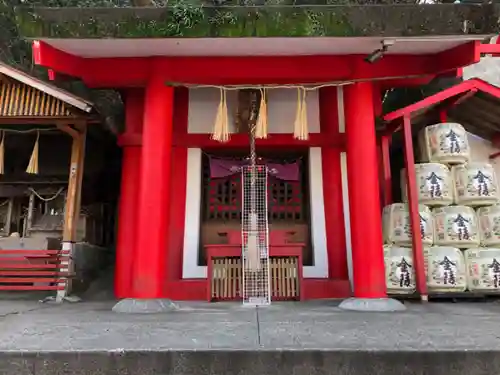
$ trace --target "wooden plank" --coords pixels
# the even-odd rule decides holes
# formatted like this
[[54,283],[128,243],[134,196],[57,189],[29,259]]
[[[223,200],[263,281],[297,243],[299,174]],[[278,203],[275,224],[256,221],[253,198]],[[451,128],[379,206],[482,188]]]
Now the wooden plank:
[[0,277],[0,283],[11,283],[15,284],[24,283],[43,283],[41,282],[48,283],[52,283],[59,282],[63,280],[65,280],[65,278],[59,278],[55,277],[51,278],[44,277],[46,278],[34,277]]
[[28,213],[24,228],[24,232],[23,237],[29,237],[29,233],[31,229],[33,221],[34,210],[35,196],[33,192],[31,192],[29,198]]
[[59,269],[60,265],[56,264],[41,264],[19,263],[12,263],[0,261],[0,269],[1,271],[5,271],[15,269],[32,269],[30,270],[37,269]]
[[11,231],[11,224],[13,212],[14,203],[14,199],[13,198],[9,198],[8,206],[7,209],[6,220],[4,228],[4,234],[7,236],[9,236]]
[[51,270],[38,270],[34,271],[28,270],[0,270],[0,276],[4,277],[9,276],[20,276],[18,277],[27,276],[37,276],[42,277],[46,276],[47,277],[51,276],[58,277],[56,276],[68,278],[75,276],[72,274],[61,272],[58,270],[49,269]]
[[63,242],[73,242],[75,238],[78,216],[79,218],[79,207],[81,199],[81,186],[83,175],[84,161],[85,147],[86,133],[85,130],[82,132],[72,133],[73,140],[72,145],[69,177],[68,184],[68,189],[66,199],[63,233]]
[[43,255],[39,256],[16,256],[5,258],[0,257],[0,263],[25,262],[35,263],[39,264],[40,262],[47,263],[60,263],[66,260],[66,261],[70,259],[68,256],[64,257],[56,257],[48,255]]
[[69,251],[59,250],[46,250],[18,249],[13,249],[5,250],[1,249],[0,251],[0,255],[20,255],[31,256],[31,255],[35,256],[42,255],[40,256],[49,255],[69,255]]
[[0,285],[0,291],[55,291],[64,290],[64,287],[62,287],[58,285],[48,285],[50,286],[44,285]]
[[[80,216],[81,195],[84,166],[85,150],[87,126],[80,123],[76,125],[77,130],[67,127],[73,131],[68,131],[73,140],[72,145],[69,177],[66,201],[63,234],[63,249],[72,251],[76,237],[76,229],[78,225],[78,220]],[[62,287],[57,294],[56,301],[61,302],[71,292],[72,286],[72,280],[70,279],[66,282],[58,284]],[[70,260],[61,263],[61,271],[70,273],[74,273],[74,262]]]

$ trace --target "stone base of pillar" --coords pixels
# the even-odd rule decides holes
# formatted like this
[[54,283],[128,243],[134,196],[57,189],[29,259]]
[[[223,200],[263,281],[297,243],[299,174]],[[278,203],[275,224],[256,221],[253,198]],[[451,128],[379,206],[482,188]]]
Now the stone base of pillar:
[[120,301],[112,307],[112,311],[117,313],[140,314],[148,314],[163,313],[177,310],[179,307],[175,303],[168,299],[142,299],[128,298]]
[[388,298],[350,298],[341,302],[339,306],[340,309],[348,311],[371,312],[396,312],[405,311],[406,309],[405,305],[399,301],[394,299]]

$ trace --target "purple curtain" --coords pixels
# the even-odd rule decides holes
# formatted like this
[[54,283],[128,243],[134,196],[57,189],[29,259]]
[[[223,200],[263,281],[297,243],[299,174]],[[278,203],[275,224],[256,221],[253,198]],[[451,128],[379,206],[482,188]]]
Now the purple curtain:
[[242,167],[247,164],[245,161],[233,160],[224,159],[210,158],[210,174],[211,178],[223,178],[234,174],[239,173]]
[[[246,160],[234,160],[214,158],[210,158],[210,172],[211,178],[223,178],[240,172],[242,167],[250,163]],[[300,171],[299,162],[295,161],[295,162],[283,164],[272,162],[265,162],[265,164],[268,168],[269,174],[279,179],[287,181],[298,181]]]

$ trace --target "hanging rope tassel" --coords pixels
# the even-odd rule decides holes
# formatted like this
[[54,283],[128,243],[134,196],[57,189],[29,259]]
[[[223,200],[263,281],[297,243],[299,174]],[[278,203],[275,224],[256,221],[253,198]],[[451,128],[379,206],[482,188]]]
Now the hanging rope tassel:
[[220,90],[220,101],[216,117],[212,135],[212,139],[221,142],[227,142],[229,139],[228,114],[227,101],[226,91],[223,87]]
[[301,106],[302,108],[302,102],[301,98],[302,98],[300,89],[297,89],[297,103],[295,119],[294,124],[294,138],[299,140],[301,127],[300,121],[301,123],[301,115],[302,111]]
[[267,105],[266,90],[261,88],[261,98],[260,102],[259,113],[257,122],[256,127],[255,137],[259,139],[263,139],[267,138],[268,134],[268,126]]
[[299,88],[297,92],[297,105],[296,116],[294,126],[294,138],[300,140],[308,140],[309,136],[308,128],[307,115],[307,106],[306,102],[307,92],[304,88]]
[[4,164],[5,146],[5,132],[1,132],[0,152],[0,174],[4,174]]
[[35,143],[29,162],[28,166],[26,170],[26,173],[33,174],[38,174],[39,172],[39,132],[37,132],[37,135]]
[[302,95],[301,116],[301,127],[300,140],[308,140],[309,138],[308,120],[307,115],[307,92],[304,88],[302,91]]

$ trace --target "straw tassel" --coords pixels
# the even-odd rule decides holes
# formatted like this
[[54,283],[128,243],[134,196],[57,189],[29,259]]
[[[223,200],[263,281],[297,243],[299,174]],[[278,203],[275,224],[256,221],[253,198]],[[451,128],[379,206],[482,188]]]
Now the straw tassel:
[[5,145],[5,132],[1,132],[0,151],[0,174],[4,174],[4,163]]
[[300,140],[308,140],[309,136],[307,116],[307,106],[306,102],[307,92],[304,88],[299,88],[297,91],[297,105],[296,116],[294,126],[294,138]]
[[259,139],[263,139],[267,138],[268,134],[268,126],[267,105],[266,90],[261,88],[261,98],[260,102],[259,113],[257,122],[256,127],[255,137]]
[[39,142],[39,132],[37,132],[37,135],[35,143],[29,162],[28,166],[26,170],[26,173],[33,174],[38,174],[39,172]]
[[226,91],[223,87],[220,90],[220,101],[216,117],[212,135],[212,139],[221,142],[227,142],[229,139],[228,114],[227,103]]

